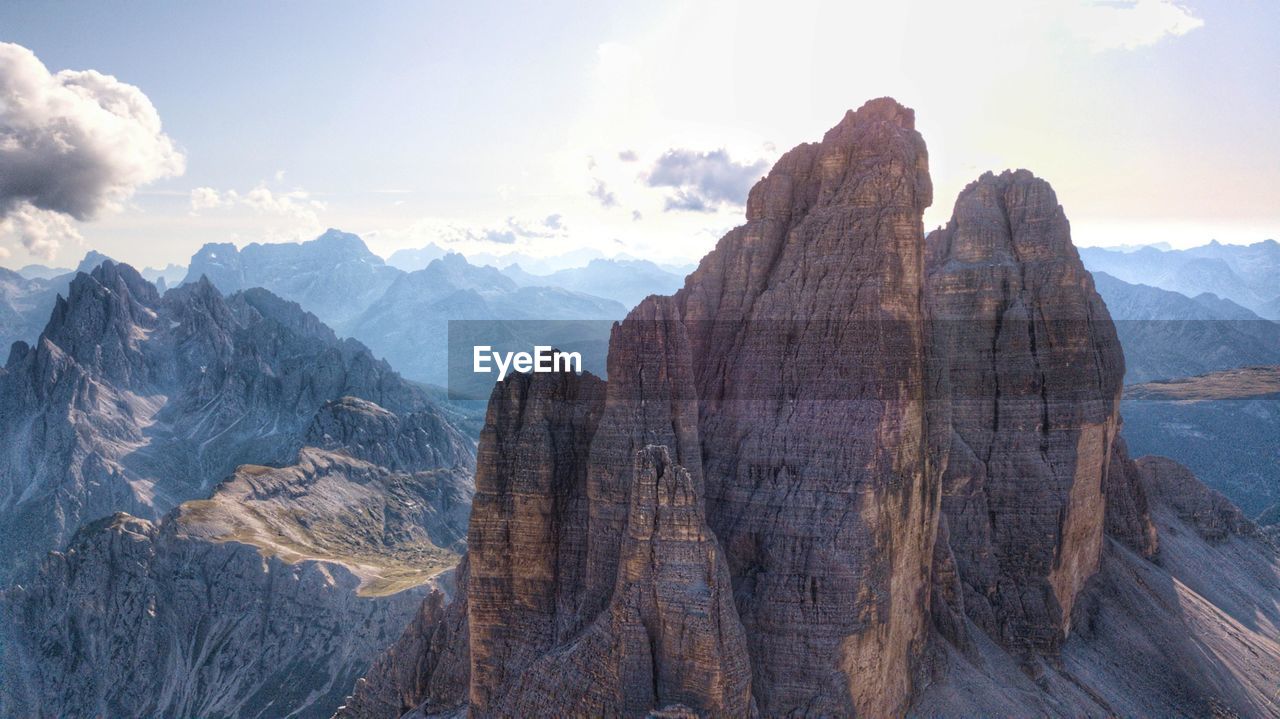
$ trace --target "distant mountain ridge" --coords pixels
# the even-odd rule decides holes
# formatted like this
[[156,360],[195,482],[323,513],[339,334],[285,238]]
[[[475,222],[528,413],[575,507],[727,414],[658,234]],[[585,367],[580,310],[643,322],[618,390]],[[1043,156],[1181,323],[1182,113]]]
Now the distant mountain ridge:
[[1250,365],[1280,363],[1280,323],[1267,320],[1235,302],[1207,293],[1192,297],[1150,286],[1127,283],[1101,271],[1093,271],[1095,284],[1115,323],[1126,356],[1126,383],[1183,377]]
[[1144,284],[1178,292],[1191,297],[1207,292],[1234,301],[1268,319],[1280,319],[1280,243],[1270,239],[1249,245],[1230,245],[1214,241],[1202,246],[1184,250],[1164,250],[1148,247],[1129,252],[1093,247],[1080,248],[1080,255],[1088,270],[1105,272],[1125,282]]
[[204,276],[222,292],[228,294],[253,287],[263,287],[289,300],[297,302],[337,330],[380,296],[401,273],[370,251],[362,240],[355,235],[331,229],[313,240],[300,243],[251,244],[239,249],[229,243],[204,245],[192,258],[184,284],[194,283]]
[[312,241],[286,244],[252,244],[241,249],[229,244],[207,244],[192,259],[184,284],[194,283],[204,276],[224,294],[259,286],[301,305],[342,335],[356,338],[410,379],[443,385],[449,381],[445,358],[448,320],[617,320],[625,314],[626,306],[614,300],[545,283],[523,286],[492,266],[475,266],[458,253],[446,253],[431,260],[424,268],[408,272],[383,262],[357,236],[331,229]]
[[525,272],[517,263],[503,269],[503,273],[521,285],[548,285],[613,299],[630,308],[649,295],[674,293],[683,283],[684,276],[664,269],[651,262],[644,260],[593,259],[584,267],[566,269],[543,275]]

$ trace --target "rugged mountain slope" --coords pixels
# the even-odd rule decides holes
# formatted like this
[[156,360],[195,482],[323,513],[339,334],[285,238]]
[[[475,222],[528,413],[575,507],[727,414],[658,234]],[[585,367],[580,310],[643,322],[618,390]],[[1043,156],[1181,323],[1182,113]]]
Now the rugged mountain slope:
[[[960,196],[952,223],[931,238],[927,274],[920,217],[931,196],[924,148],[910,111],[883,98],[850,113],[821,142],[792,149],[750,193],[746,224],[726,235],[675,296],[644,300],[612,332],[607,386],[590,376],[518,375],[495,387],[481,441],[469,549],[453,604],[434,597],[338,712],[339,717],[437,716],[468,710],[475,716],[926,716],[1155,714],[1200,716],[1213,706],[1244,715],[1276,714],[1272,688],[1280,659],[1273,632],[1280,564],[1246,521],[1171,462],[1130,459],[1118,432],[1123,357],[1114,327],[1071,243],[1067,221],[1049,186],[1024,171],[982,177]],[[1200,584],[1188,576],[1195,557],[1221,561]],[[1171,533],[1198,527],[1203,545]],[[1125,621],[1151,630],[1151,635],[1120,629]]]
[[963,649],[945,643],[939,663],[946,665],[945,675],[925,688],[911,712],[916,717],[1000,715],[1079,716],[1249,717],[1280,716],[1275,688],[1280,679],[1280,614],[1280,559],[1275,547],[1225,499],[1200,484],[1186,469],[1161,457],[1144,457],[1135,464],[1161,544],[1157,556],[1148,560],[1111,536],[1106,539],[1097,573],[1077,601],[1071,636],[1057,658],[1025,660],[1010,656],[977,632]]
[[584,267],[565,269],[546,275],[531,274],[522,270],[518,264],[510,265],[501,271],[522,286],[547,286],[558,287],[614,300],[630,308],[651,294],[671,295],[683,285],[683,279],[681,275],[663,269],[654,263],[642,260],[594,259]]
[[[120,510],[151,521],[184,500],[207,495],[214,484],[245,462],[280,466],[293,461],[316,411],[328,400],[352,394],[397,412],[437,412],[428,398],[354,341],[338,339],[313,316],[263,290],[248,290],[224,299],[208,282],[198,282],[167,293],[163,298],[133,268],[108,262],[73,281],[66,300],[60,300],[36,345],[16,344],[0,377],[0,542],[6,553],[0,578],[10,577],[28,560],[62,545],[82,523]],[[453,462],[469,462],[469,443],[450,429],[440,446]]]
[[[928,438],[922,396],[926,382],[921,212],[931,199],[924,147],[909,110],[880,99],[849,115],[820,142],[790,151],[749,196],[747,225],[726,236],[675,297],[645,300],[613,333],[602,409],[595,379],[513,379],[496,388],[481,445],[466,600],[469,638],[471,707],[480,715],[516,713],[698,711],[708,715],[899,713],[910,699],[914,657],[927,640],[927,611],[915,600],[928,592],[942,443]],[[348,716],[391,705],[397,690],[372,677],[344,710]],[[440,707],[461,694],[431,680],[417,684],[429,693],[400,699]],[[516,501],[538,477],[542,487],[539,501]],[[447,670],[439,659],[416,674],[434,678]],[[458,649],[434,651],[432,657],[458,656]],[[519,552],[523,561],[492,564]],[[544,582],[554,576],[554,604]]]
[[1178,293],[1147,286],[1130,284],[1099,271],[1093,273],[1098,292],[1105,301],[1125,350],[1127,383],[1176,378],[1247,366],[1280,362],[1280,323],[1272,322],[1233,302],[1207,293],[1190,298]]
[[80,262],[78,270],[61,270],[39,266],[27,266],[17,273],[0,267],[0,346],[6,353],[14,341],[30,342],[35,340],[46,323],[59,295],[65,294],[77,271],[88,273],[109,258],[96,251],[89,251]]
[[207,499],[188,501],[156,523],[119,513],[81,528],[65,551],[49,554],[36,577],[0,595],[0,716],[324,716],[375,656],[403,629],[441,571],[451,566],[463,545],[471,488],[469,455],[457,466],[450,429],[432,411],[397,415],[372,403],[347,396],[320,408],[294,465],[282,468],[243,465]]
[[1276,447],[1280,431],[1280,367],[1266,366],[1224,371],[1163,382],[1154,382],[1128,387],[1123,404],[1127,437],[1137,453],[1162,453],[1186,465],[1204,482],[1231,499],[1253,518],[1280,500],[1280,448]]

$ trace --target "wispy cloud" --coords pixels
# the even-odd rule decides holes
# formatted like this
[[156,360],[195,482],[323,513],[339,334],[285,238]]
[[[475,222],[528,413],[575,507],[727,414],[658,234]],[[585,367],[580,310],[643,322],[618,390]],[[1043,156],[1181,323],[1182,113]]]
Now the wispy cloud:
[[1153,45],[1167,38],[1183,36],[1204,25],[1204,21],[1184,5],[1173,0],[1095,0],[1091,2],[1064,4],[1066,14],[1064,20],[1068,29],[1088,42],[1090,49],[1096,52],[1119,49],[1131,50]]
[[596,199],[602,207],[611,208],[618,205],[618,201],[616,195],[610,190],[605,182],[598,178],[594,178],[592,186],[588,193],[591,197]]

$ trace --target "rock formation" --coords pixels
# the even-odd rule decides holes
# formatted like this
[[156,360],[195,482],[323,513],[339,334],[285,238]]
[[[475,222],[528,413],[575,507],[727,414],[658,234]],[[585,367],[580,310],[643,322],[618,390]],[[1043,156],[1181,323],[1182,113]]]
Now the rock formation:
[[[751,191],[747,224],[726,236],[675,297],[646,299],[613,331],[607,390],[592,378],[512,379],[496,388],[481,445],[471,532],[468,592],[471,710],[479,714],[699,712],[706,715],[900,713],[910,700],[914,656],[925,642],[942,445],[928,434],[924,397],[926,374],[921,213],[931,200],[925,150],[908,109],[881,99],[851,113],[820,142],[793,150]],[[344,711],[359,716],[359,692]]]
[[1118,406],[1124,369],[1123,353],[1109,317],[1071,243],[1068,222],[1049,184],[1025,171],[983,176],[959,194],[951,223],[929,235],[929,294],[948,370],[951,395],[951,445],[941,499],[970,617],[1003,644],[1053,652],[1066,637],[1075,596],[1097,569],[1104,528],[1104,484],[1118,430]]
[[[925,245],[919,218],[931,199],[925,151],[909,110],[883,98],[850,113],[818,143],[792,149],[749,194],[746,224],[728,233],[674,296],[646,298],[612,332],[607,386],[589,375],[514,376],[495,387],[481,440],[469,545],[458,598],[446,608],[437,595],[337,713],[339,717],[502,716],[926,716],[1163,714],[1203,715],[1217,707],[1247,715],[1278,711],[1264,689],[1280,672],[1276,606],[1265,599],[1280,591],[1280,560],[1211,496],[1170,503],[1167,493],[1198,496],[1158,460],[1131,460],[1120,437],[1119,401],[1124,362],[1113,325],[1071,243],[1067,221],[1050,187],[1025,171],[985,176],[961,193],[953,221]],[[1223,560],[1216,574],[1245,593],[1189,583],[1188,556]]]

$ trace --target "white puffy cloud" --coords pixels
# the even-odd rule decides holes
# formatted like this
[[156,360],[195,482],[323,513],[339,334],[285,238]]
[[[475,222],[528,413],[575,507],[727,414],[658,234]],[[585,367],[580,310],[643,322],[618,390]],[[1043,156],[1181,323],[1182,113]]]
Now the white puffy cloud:
[[6,234],[16,234],[27,248],[41,248],[37,254],[53,253],[61,239],[76,234],[68,218],[80,221],[92,220],[106,209],[119,207],[140,185],[184,172],[185,158],[163,131],[157,110],[139,88],[94,70],[50,72],[29,49],[12,43],[0,43],[0,168],[0,214]]
[[[22,202],[11,209],[0,220],[0,236],[15,238],[32,255],[48,261],[52,261],[59,247],[65,242],[81,242],[81,236],[66,214],[38,208],[27,202]],[[0,247],[0,257],[9,257],[10,251],[6,248]]]
[[225,204],[219,192],[213,188],[207,187],[199,187],[192,190],[190,194],[190,201],[193,215],[203,210],[220,207]]

